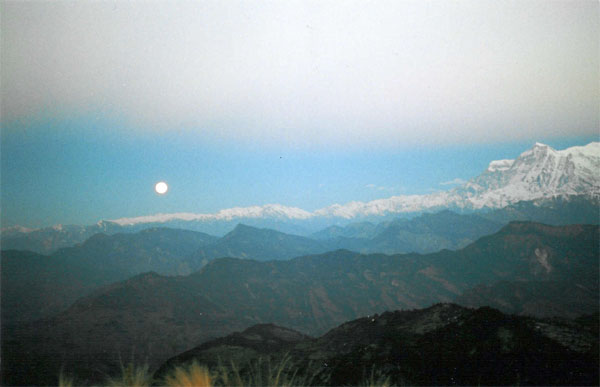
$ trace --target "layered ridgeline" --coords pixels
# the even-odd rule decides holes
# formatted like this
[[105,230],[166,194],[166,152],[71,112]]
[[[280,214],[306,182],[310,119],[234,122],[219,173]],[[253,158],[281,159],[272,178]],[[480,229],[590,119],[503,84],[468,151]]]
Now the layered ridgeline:
[[[600,143],[594,142],[584,146],[555,150],[547,145],[536,144],[513,160],[492,161],[483,173],[460,186],[448,191],[424,195],[407,195],[375,200],[370,202],[352,202],[345,204],[335,204],[312,212],[279,204],[225,209],[213,214],[180,213],[152,215],[103,221],[91,226],[57,226],[36,230],[14,227],[2,229],[2,248],[27,250],[47,254],[59,248],[81,243],[95,233],[135,232],[145,228],[163,226],[195,230],[215,235],[224,235],[240,223],[260,228],[269,228],[284,232],[306,236],[333,224],[345,226],[349,223],[369,220],[376,223],[400,216],[413,216],[425,211],[432,212],[447,209],[461,212],[470,211],[485,212],[506,208],[507,212],[490,215],[492,221],[529,220],[553,224],[584,223],[598,223],[598,213],[600,193]],[[573,213],[580,215],[573,220]]]
[[[589,385],[596,385],[598,380],[598,314],[572,321],[564,320],[543,320],[526,317],[509,316],[490,308],[468,309],[452,304],[438,304],[423,310],[387,312],[344,323],[316,339],[312,339],[296,331],[271,324],[256,325],[241,332],[207,342],[168,360],[153,376],[158,383],[176,368],[184,369],[194,362],[207,366],[215,373],[238,373],[243,380],[249,380],[257,375],[271,375],[281,371],[280,379],[303,385]],[[230,365],[236,365],[235,372]]]
[[83,243],[73,247],[60,249],[49,256],[23,251],[8,250],[2,252],[2,278],[3,288],[2,311],[4,323],[31,321],[38,318],[49,317],[64,310],[78,298],[86,295],[100,286],[125,279],[144,272],[153,271],[162,275],[185,275],[198,270],[210,260],[223,257],[246,258],[262,261],[278,259],[282,260],[344,248],[362,252],[431,252],[446,248],[456,249],[464,246],[482,236],[497,231],[502,225],[473,215],[460,215],[447,211],[436,214],[426,214],[409,221],[401,220],[373,225],[378,230],[371,239],[355,237],[334,237],[324,240],[291,235],[272,230],[240,225],[220,239],[200,232],[163,228],[147,229],[136,233],[96,234]]
[[56,251],[61,248],[70,247],[83,242],[98,233],[111,234],[122,232],[124,228],[118,224],[108,221],[101,221],[95,224],[87,226],[73,225],[59,225],[38,229],[31,229],[18,226],[2,228],[0,236],[1,238],[0,245],[3,250],[25,250],[42,254],[48,254]]
[[315,254],[343,248],[365,253],[372,252],[396,253],[403,252],[431,252],[447,248],[454,249],[465,246],[480,237],[494,232],[501,228],[501,224],[489,221],[475,215],[460,215],[446,211],[436,214],[426,214],[411,220],[400,220],[373,225],[377,230],[372,238],[334,236],[328,239],[316,239],[287,234],[272,230],[240,225],[221,238],[197,232],[164,228],[148,229],[135,233],[107,235],[96,234],[83,243],[73,247],[61,249],[47,257],[26,251],[2,251],[2,269],[3,291],[2,310],[4,323],[31,321],[38,318],[49,317],[64,310],[78,298],[86,295],[100,286],[124,279],[144,272],[153,271],[162,275],[185,275],[198,270],[212,259],[224,257],[244,258],[262,261],[269,260],[284,260],[304,255]]
[[[441,301],[451,301],[477,286],[497,284],[501,281],[540,284],[544,286],[561,286],[566,290],[555,299],[549,299],[530,310],[545,316],[559,310],[566,317],[598,311],[598,270],[599,242],[598,227],[581,225],[554,227],[532,223],[514,222],[493,235],[485,237],[458,251],[445,250],[428,255],[411,254],[390,256],[381,254],[363,255],[343,250],[289,260],[261,262],[229,258],[213,260],[199,271],[187,276],[169,277],[148,273],[114,284],[78,301],[66,311],[53,318],[17,327],[3,326],[2,364],[4,380],[14,383],[55,383],[55,376],[62,367],[92,381],[119,370],[119,360],[133,357],[140,362],[148,361],[151,367],[157,367],[168,358],[207,340],[242,330],[257,323],[274,323],[313,335],[319,335],[344,322],[358,317],[391,310],[425,307]],[[33,375],[25,369],[35,369],[36,380],[10,379],[14,375]]]

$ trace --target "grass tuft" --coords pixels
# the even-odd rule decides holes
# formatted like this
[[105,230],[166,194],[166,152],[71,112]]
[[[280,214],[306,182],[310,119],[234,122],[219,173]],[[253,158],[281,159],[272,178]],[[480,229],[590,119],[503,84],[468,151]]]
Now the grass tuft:
[[186,366],[181,366],[175,367],[171,373],[165,377],[165,385],[171,387],[211,387],[214,385],[212,375],[206,366],[201,366],[195,360]]
[[152,378],[148,371],[148,365],[136,367],[132,362],[126,367],[121,366],[121,375],[116,378],[109,377],[107,381],[107,386],[119,387],[123,386],[140,387],[144,387],[152,385]]
[[375,370],[373,367],[371,370],[370,376],[360,384],[363,386],[374,387],[389,387],[392,385],[389,376],[382,375],[380,374],[376,374]]
[[229,366],[220,364],[211,371],[205,366],[198,364],[195,360],[186,366],[177,366],[164,378],[164,384],[169,387],[180,386],[184,387],[199,386],[207,387],[220,386],[262,386],[285,387],[310,385],[310,381],[305,378],[299,378],[297,375],[298,370],[292,367],[290,358],[286,356],[277,364],[273,366],[270,359],[265,360],[261,358],[249,363],[244,368],[239,368],[235,363],[231,362]]
[[58,386],[61,387],[73,387],[74,385],[74,380],[73,378],[69,376],[65,376],[61,370],[61,372],[59,376]]

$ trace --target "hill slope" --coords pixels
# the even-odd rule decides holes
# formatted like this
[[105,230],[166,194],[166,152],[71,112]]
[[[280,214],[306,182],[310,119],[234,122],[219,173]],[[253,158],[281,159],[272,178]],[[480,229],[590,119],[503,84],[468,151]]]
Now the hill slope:
[[168,360],[154,375],[158,381],[175,367],[187,364],[194,360],[213,368],[234,361],[242,374],[252,372],[260,360],[269,359],[271,364],[279,364],[287,357],[286,378],[298,372],[301,380],[310,380],[310,385],[355,385],[377,379],[395,384],[440,385],[552,385],[594,385],[598,379],[598,333],[593,324],[582,321],[543,320],[505,315],[491,308],[468,309],[451,304],[438,304],[426,309],[409,311],[387,312],[362,318],[342,324],[316,339],[304,338],[300,333],[272,325],[261,325],[252,327],[243,332],[208,342]]
[[203,263],[190,258],[191,254],[201,246],[214,241],[216,237],[192,231],[161,228],[144,230],[137,233],[107,235],[98,233],[77,246],[61,249],[49,256],[45,256],[25,251],[2,251],[2,319],[3,324],[33,320],[54,315],[63,310],[76,300],[101,286],[115,282],[143,272],[154,271],[167,275],[183,275],[199,269]]
[[230,232],[223,237],[211,244],[201,248],[193,255],[197,259],[206,262],[211,259],[225,257],[245,258],[254,259],[262,261],[271,260],[281,260],[290,259],[302,255],[321,253],[326,251],[330,248],[326,243],[312,239],[295,235],[286,234],[273,230],[257,228],[239,224]]

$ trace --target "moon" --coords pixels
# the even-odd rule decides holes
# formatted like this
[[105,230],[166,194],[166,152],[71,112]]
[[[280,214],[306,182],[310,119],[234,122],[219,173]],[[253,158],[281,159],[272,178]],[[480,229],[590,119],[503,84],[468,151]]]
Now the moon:
[[168,185],[163,181],[156,183],[155,187],[155,191],[159,194],[165,194],[168,190]]

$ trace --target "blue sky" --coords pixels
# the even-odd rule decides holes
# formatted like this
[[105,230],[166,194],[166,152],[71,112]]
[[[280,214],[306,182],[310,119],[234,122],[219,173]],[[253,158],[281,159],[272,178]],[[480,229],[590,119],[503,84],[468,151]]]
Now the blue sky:
[[[562,2],[440,2],[436,1],[376,2],[296,1],[284,2],[2,2],[1,111],[1,226],[20,225],[35,227],[57,224],[89,224],[99,220],[171,212],[211,213],[225,208],[276,203],[310,210],[354,200],[365,201],[394,195],[427,193],[453,187],[440,183],[476,176],[494,159],[514,158],[540,140],[558,149],[598,140],[598,55],[598,3],[594,1]],[[165,197],[153,193],[153,184],[164,179],[171,188]]]
[[[180,134],[141,135],[109,123],[84,117],[71,121],[42,121],[23,130],[3,131],[1,159],[2,167],[2,226],[18,224],[33,227],[55,224],[90,224],[99,220],[172,212],[212,213],[225,208],[276,203],[313,210],[335,203],[344,203],[354,200],[364,201],[404,194],[423,194],[452,188],[455,184],[441,184],[457,178],[466,180],[482,172],[490,160],[515,157],[534,144],[530,141],[443,146],[419,146],[345,150],[274,148],[257,149],[251,145],[226,142],[207,142],[192,133]],[[592,137],[537,139],[559,149],[597,140]],[[162,179],[171,187],[166,196],[154,194],[153,185]]]

